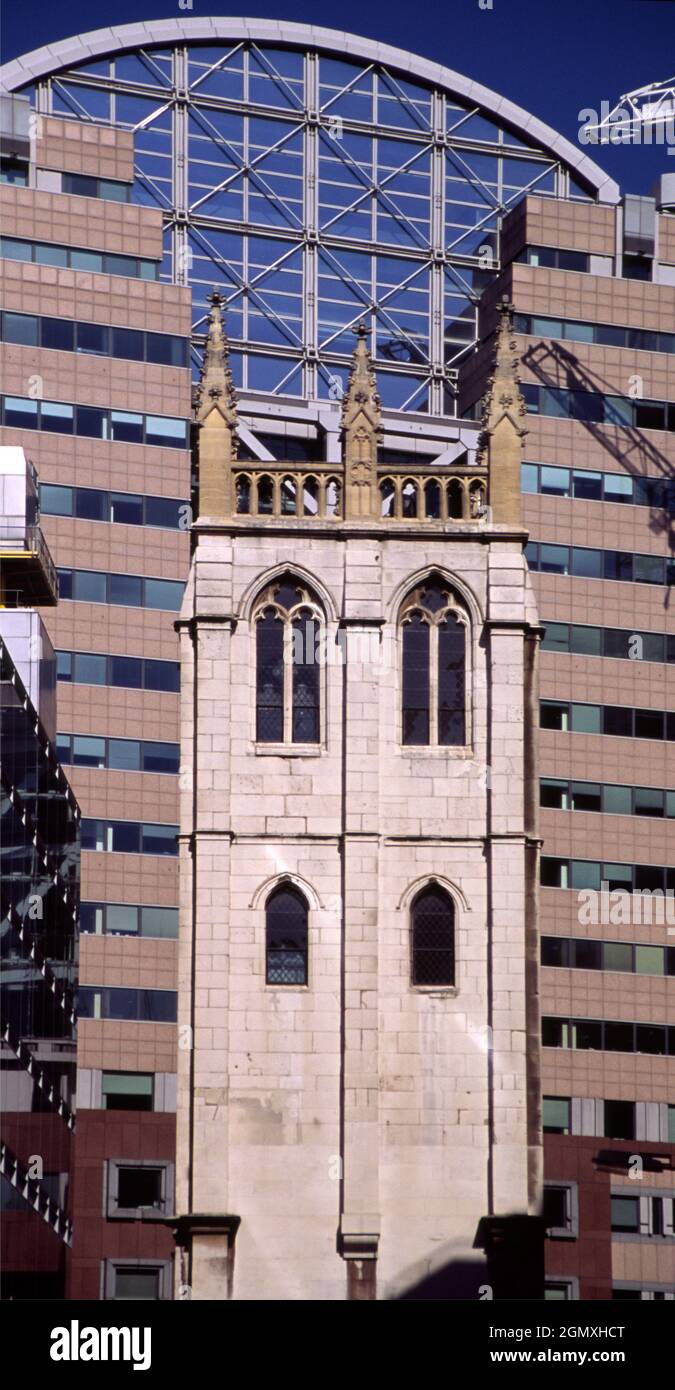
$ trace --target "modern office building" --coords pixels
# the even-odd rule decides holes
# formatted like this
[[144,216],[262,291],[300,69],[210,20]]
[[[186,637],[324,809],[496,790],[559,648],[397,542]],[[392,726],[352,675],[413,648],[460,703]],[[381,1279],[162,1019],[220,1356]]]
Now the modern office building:
[[36,472],[20,447],[0,447],[0,845],[1,885],[0,1186],[1,1298],[64,1298],[72,1234],[72,1182],[75,1076],[75,995],[77,980],[77,931],[79,896],[79,808],[55,754],[56,688],[54,651],[34,605],[53,606],[57,600],[56,572],[40,528]]
[[[177,608],[188,568],[190,475],[185,429],[191,404],[185,345],[191,330],[193,378],[198,379],[212,286],[223,296],[236,404],[238,463],[270,479],[248,495],[263,528],[299,513],[279,470],[320,464],[306,519],[308,548],[327,500],[321,482],[342,477],[342,407],[358,323],[364,322],[381,408],[377,465],[386,525],[428,521],[435,536],[441,518],[426,514],[420,486],[479,456],[480,412],[494,358],[497,302],[509,297],[526,411],[521,515],[543,640],[540,663],[542,1050],[548,1297],[669,1297],[675,1288],[672,1223],[675,1082],[672,1033],[673,947],[663,903],[635,896],[672,887],[672,618],[667,604],[673,435],[675,217],[666,179],[652,198],[629,198],[578,148],[511,103],[440,65],[346,34],[288,23],[183,17],[80,36],[6,64],[0,79],[14,99],[2,136],[4,222],[2,295],[6,393],[3,439],[28,451],[41,470],[46,535],[62,572],[60,610],[45,616],[58,655],[62,695],[59,733],[83,813],[83,1007],[93,1015],[80,1023],[75,1221],[82,1201],[84,1246],[73,1245],[73,1292],[82,1297],[170,1296],[172,1239],[160,1219],[173,1214],[176,945],[178,780]],[[244,1210],[225,1273],[234,1298],[249,1212]],[[457,489],[447,499],[449,519],[489,529]],[[471,1065],[496,1065],[490,1037]],[[379,1296],[393,1287],[383,1245]],[[223,1006],[223,1034],[235,1025]]]
[[675,910],[675,857],[675,622],[672,611],[672,524],[675,493],[675,218],[660,209],[668,194],[659,188],[655,198],[626,197],[615,207],[550,206],[530,196],[504,221],[502,272],[481,302],[481,346],[462,374],[461,411],[471,411],[482,391],[499,299],[505,294],[514,305],[515,342],[528,412],[523,479],[527,553],[545,633],[541,662],[541,983],[548,1296],[560,1298],[675,1298],[673,1203],[675,1189]]
[[44,117],[33,124],[25,97],[4,101],[2,282],[3,440],[23,447],[39,472],[43,528],[57,567],[61,599],[58,608],[41,610],[56,654],[59,701],[54,746],[82,807],[82,889],[78,1051],[77,1142],[73,1180],[73,1242],[67,1289],[76,1298],[154,1296],[168,1288],[173,1239],[157,1220],[173,1208],[177,890],[178,666],[174,621],[181,599],[188,551],[190,374],[188,369],[190,292],[158,281],[163,234],[159,212],[130,205],[133,137],[127,132]]

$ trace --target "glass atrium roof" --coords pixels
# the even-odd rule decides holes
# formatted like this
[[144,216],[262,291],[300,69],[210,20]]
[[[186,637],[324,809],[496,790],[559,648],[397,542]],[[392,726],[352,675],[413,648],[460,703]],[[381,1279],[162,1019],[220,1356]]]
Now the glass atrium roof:
[[217,284],[225,297],[235,383],[246,390],[313,401],[339,399],[346,380],[355,324],[367,323],[384,408],[454,415],[456,369],[476,338],[476,300],[499,265],[501,221],[526,191],[549,197],[615,200],[614,187],[590,161],[533,117],[446,69],[377,44],[299,25],[213,19],[200,27],[232,34],[209,42],[188,40],[198,21],[167,21],[88,35],[9,64],[0,75],[11,89],[28,93],[38,110],[73,119],[115,123],[135,134],[136,168],[133,201],[162,210],[166,231],[161,277],[193,286],[196,363],[207,316],[207,294]]

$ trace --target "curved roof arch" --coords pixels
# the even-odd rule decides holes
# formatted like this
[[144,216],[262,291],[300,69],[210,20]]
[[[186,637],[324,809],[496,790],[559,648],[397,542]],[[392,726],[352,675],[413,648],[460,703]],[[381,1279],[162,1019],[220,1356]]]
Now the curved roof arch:
[[618,203],[621,194],[618,185],[591,159],[560,134],[522,108],[488,88],[440,64],[386,44],[318,26],[272,20],[212,16],[156,20],[101,29],[50,44],[14,59],[0,68],[0,87],[11,92],[44,77],[124,51],[180,42],[198,43],[246,40],[289,47],[302,47],[369,62],[380,63],[397,70],[408,79],[443,88],[457,99],[477,105],[483,113],[519,133],[565,163],[576,178],[586,185],[602,203]]

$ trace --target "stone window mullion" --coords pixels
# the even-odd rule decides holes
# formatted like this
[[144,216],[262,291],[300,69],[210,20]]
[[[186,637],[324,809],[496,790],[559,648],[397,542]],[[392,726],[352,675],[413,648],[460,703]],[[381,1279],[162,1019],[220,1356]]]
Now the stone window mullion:
[[283,694],[283,740],[285,744],[291,744],[293,729],[292,725],[293,717],[293,623],[291,615],[282,615],[284,623],[284,671]]
[[430,684],[429,701],[430,705],[429,720],[429,740],[431,746],[438,746],[438,645],[439,630],[437,622],[430,622]]

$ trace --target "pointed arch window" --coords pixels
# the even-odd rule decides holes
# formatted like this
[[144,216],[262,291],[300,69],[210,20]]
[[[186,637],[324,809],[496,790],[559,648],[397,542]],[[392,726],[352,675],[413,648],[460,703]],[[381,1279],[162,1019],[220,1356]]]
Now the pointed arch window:
[[402,643],[402,743],[411,746],[465,746],[467,742],[467,675],[468,617],[447,585],[442,580],[433,578],[412,592],[405,601],[401,613]]
[[435,883],[425,888],[415,897],[411,909],[411,983],[416,986],[455,986],[455,920],[454,903],[448,894]]
[[266,983],[274,985],[306,985],[308,981],[308,908],[304,897],[294,886],[283,884],[272,892],[266,904]]
[[321,736],[321,679],[320,644],[323,616],[320,606],[307,588],[290,574],[269,585],[257,602],[253,616],[256,635],[256,740],[261,743],[296,744],[319,744]]

